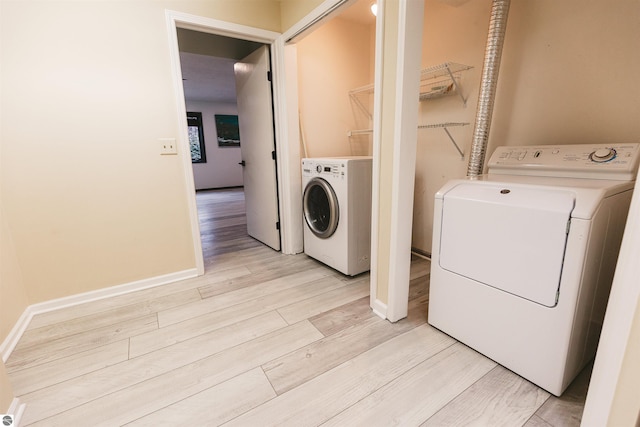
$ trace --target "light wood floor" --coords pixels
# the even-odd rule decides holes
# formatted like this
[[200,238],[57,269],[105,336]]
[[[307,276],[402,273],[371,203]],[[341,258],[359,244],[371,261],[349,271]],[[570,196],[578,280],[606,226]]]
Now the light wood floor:
[[417,258],[412,264],[409,317],[394,324],[377,318],[369,308],[369,275],[348,278],[303,255],[285,256],[261,245],[246,235],[243,194],[238,190],[198,192],[206,268],[205,276],[36,316],[6,364],[16,393],[27,406],[21,425],[107,426],[210,425],[259,426],[268,425],[317,426],[448,426],[467,425],[490,426],[577,426],[581,416],[590,370],[586,370],[559,400],[427,324],[429,262]]

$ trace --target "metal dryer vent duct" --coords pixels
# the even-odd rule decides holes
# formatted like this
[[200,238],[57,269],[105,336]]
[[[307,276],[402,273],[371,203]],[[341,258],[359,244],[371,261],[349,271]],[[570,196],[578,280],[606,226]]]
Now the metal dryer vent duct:
[[510,0],[494,0],[492,4],[491,15],[483,67],[479,96],[478,100],[475,125],[467,172],[467,176],[474,177],[482,174],[487,147],[490,127],[492,116],[502,51],[506,29]]

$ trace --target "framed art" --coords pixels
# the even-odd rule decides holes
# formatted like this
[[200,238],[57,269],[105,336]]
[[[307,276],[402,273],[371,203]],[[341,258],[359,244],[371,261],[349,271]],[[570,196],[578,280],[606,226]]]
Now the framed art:
[[238,115],[220,115],[216,114],[215,118],[218,146],[223,147],[240,147],[240,140],[238,122]]

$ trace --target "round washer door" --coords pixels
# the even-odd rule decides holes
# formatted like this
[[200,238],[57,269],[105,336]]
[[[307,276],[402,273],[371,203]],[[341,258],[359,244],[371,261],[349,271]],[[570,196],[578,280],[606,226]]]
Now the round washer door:
[[304,190],[303,201],[304,218],[309,228],[317,237],[325,239],[333,235],[337,227],[339,219],[339,209],[338,202],[334,190],[326,180],[316,177],[309,181]]

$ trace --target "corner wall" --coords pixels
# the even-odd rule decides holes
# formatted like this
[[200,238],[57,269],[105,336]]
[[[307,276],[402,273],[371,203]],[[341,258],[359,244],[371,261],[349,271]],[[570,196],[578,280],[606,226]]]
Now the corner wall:
[[281,31],[283,32],[290,28],[323,2],[325,0],[307,0],[303,1],[297,0],[280,0],[281,16],[280,14],[281,26]]
[[8,377],[4,363],[0,361],[0,413],[7,413],[7,411],[11,405],[14,399],[12,387]]
[[[640,397],[637,391],[638,382],[640,379],[640,366],[637,365],[640,358],[640,301],[635,308],[635,315],[631,324],[631,331],[629,335],[622,365],[620,369],[620,375],[617,382],[609,420],[609,425],[631,425],[635,422],[637,427],[640,417]],[[637,275],[635,278],[629,280],[637,280]]]
[[[373,60],[370,44],[374,26],[359,24],[339,18],[334,18],[317,29],[296,44],[298,61],[298,83],[299,105],[302,134],[306,148],[306,157],[327,157],[361,155],[371,155],[371,135],[347,137],[347,131],[372,127],[366,116],[349,97],[349,91],[372,83],[370,72]],[[368,103],[366,95],[362,98]],[[371,104],[369,112],[373,113]]]
[[[27,296],[23,285],[22,278],[12,239],[3,212],[2,205],[0,205],[0,298],[1,303],[0,314],[0,344],[4,341],[28,305]],[[0,352],[0,413],[4,413],[9,407],[13,399],[13,393],[2,357],[2,352]]]

